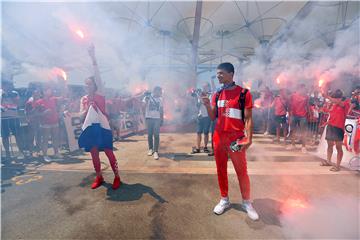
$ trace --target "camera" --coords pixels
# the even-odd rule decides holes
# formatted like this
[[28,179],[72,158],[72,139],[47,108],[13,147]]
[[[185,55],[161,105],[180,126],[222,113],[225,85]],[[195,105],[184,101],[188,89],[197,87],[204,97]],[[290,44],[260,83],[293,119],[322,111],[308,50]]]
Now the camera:
[[201,95],[202,91],[201,89],[192,89],[191,92],[191,96],[193,97],[197,97]]
[[150,99],[152,94],[150,90],[149,92],[148,90],[144,92],[143,95],[145,100],[149,100]]
[[151,91],[148,91],[148,90],[144,92],[144,96],[146,97],[150,97],[151,95]]

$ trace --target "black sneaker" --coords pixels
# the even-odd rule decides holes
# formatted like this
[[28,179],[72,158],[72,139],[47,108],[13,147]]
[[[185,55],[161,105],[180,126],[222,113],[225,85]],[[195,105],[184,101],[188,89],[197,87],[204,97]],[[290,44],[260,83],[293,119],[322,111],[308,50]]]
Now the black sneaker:
[[204,153],[209,153],[210,152],[207,147],[204,147]]

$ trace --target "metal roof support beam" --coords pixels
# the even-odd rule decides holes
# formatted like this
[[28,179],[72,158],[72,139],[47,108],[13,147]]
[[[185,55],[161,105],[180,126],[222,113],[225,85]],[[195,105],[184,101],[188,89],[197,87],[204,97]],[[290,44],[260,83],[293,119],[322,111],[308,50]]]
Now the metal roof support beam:
[[202,0],[198,0],[196,4],[195,17],[194,27],[192,43],[192,56],[193,74],[193,78],[191,83],[192,87],[196,85],[197,75],[198,53],[198,50],[200,34],[201,19],[202,13]]
[[275,38],[271,39],[269,46],[270,46],[277,42],[281,41],[285,41],[291,37],[292,35],[292,31],[294,31],[294,29],[292,29],[297,23],[299,21],[304,19],[310,14],[313,9],[314,5],[314,2],[310,1],[309,1],[300,9],[296,15],[284,28],[279,34],[278,36],[275,36]]

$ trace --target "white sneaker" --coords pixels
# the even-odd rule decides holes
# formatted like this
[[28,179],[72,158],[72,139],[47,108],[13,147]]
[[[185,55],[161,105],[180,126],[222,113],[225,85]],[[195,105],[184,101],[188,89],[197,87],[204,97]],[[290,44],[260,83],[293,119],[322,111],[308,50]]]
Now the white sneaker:
[[148,156],[152,156],[153,155],[153,151],[154,150],[150,149],[147,154]]
[[221,198],[220,202],[217,204],[213,210],[214,213],[218,215],[220,215],[228,208],[230,208],[230,204],[229,199],[227,199]]
[[48,156],[44,156],[43,158],[45,162],[50,162],[53,160]]
[[304,147],[301,148],[302,153],[306,154],[307,153],[307,149]]
[[268,131],[265,131],[263,135],[266,136],[270,135],[269,134]]
[[259,216],[255,209],[253,207],[251,203],[252,202],[247,202],[243,202],[242,207],[247,213],[247,214],[251,220],[255,221],[259,219]]
[[159,158],[159,156],[157,152],[154,152],[153,156],[155,160],[158,160]]

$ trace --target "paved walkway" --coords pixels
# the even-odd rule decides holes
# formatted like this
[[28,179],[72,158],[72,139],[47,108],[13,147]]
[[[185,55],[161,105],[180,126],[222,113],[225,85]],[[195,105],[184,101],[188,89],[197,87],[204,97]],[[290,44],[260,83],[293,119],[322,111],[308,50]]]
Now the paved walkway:
[[6,162],[2,170],[2,239],[9,239],[185,239],[257,239],[312,238],[359,239],[359,175],[355,172],[344,169],[337,173],[330,172],[328,167],[319,167],[319,158],[296,151],[286,151],[284,146],[271,144],[271,138],[256,136],[253,144],[248,153],[248,170],[250,175],[254,205],[260,215],[260,221],[252,222],[240,208],[241,197],[237,181],[230,161],[229,165],[229,191],[233,206],[222,216],[215,216],[211,211],[219,199],[215,163],[212,157],[203,154],[189,155],[195,134],[167,134],[161,135],[160,160],[155,160],[147,155],[146,136],[134,136],[122,142],[115,144],[121,176],[124,183],[118,191],[111,190],[112,174],[106,158],[102,157],[102,163],[106,184],[94,191],[89,188],[94,176],[92,164],[89,154],[67,155],[60,161],[49,163],[37,158]]

